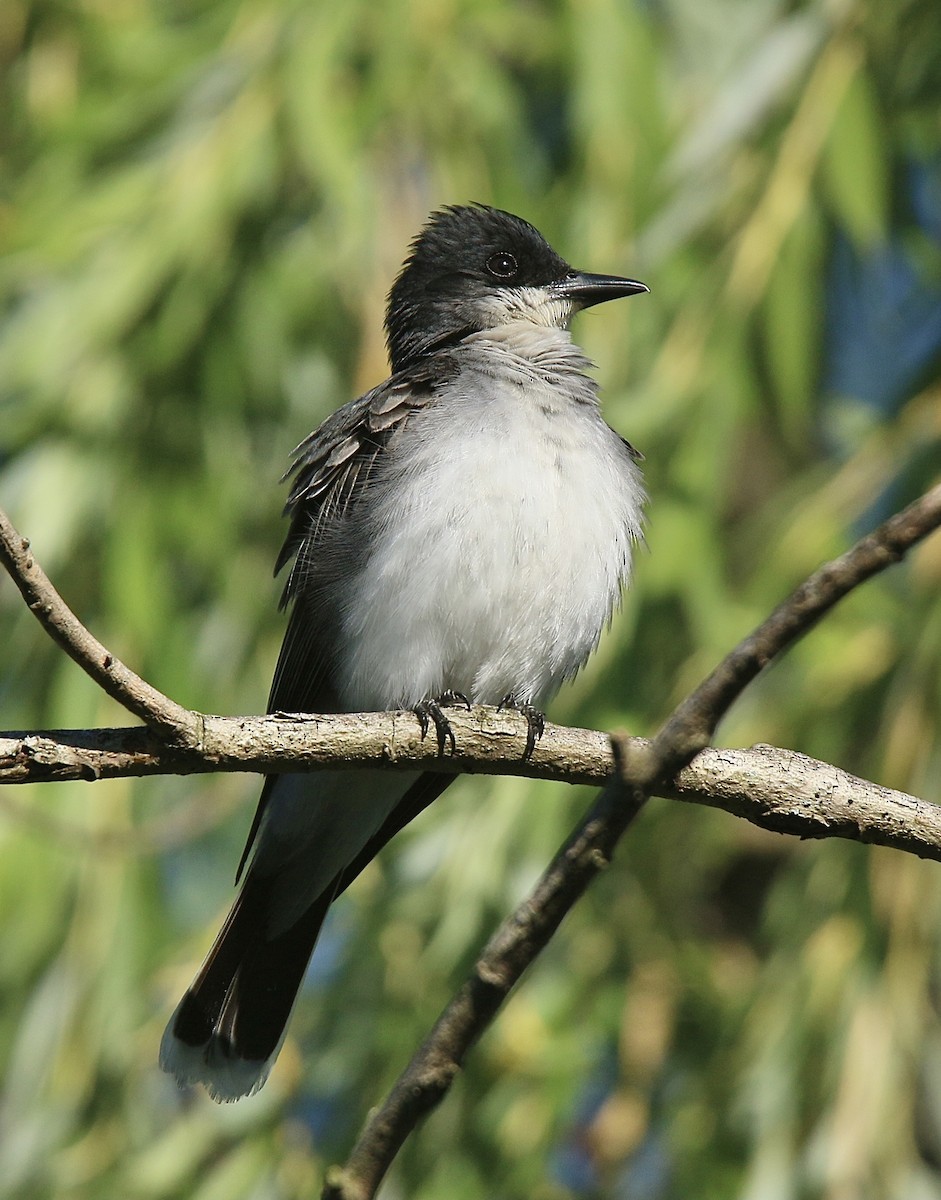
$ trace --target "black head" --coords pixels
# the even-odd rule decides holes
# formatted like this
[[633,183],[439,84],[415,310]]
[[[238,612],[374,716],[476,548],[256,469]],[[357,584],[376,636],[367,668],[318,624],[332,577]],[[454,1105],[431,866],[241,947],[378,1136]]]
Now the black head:
[[469,334],[517,320],[528,320],[538,325],[566,328],[574,312],[604,300],[648,290],[642,283],[618,277],[590,275],[573,270],[550,246],[531,224],[507,212],[479,205],[447,207],[435,213],[412,244],[411,253],[390,292],[386,321],[386,334],[393,371],[402,369],[417,357]]

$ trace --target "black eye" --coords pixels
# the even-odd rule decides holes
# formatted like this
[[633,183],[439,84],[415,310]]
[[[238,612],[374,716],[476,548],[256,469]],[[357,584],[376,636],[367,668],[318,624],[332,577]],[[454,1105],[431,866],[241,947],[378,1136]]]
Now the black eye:
[[514,278],[519,270],[516,258],[508,252],[498,252],[493,254],[487,259],[486,266],[489,273],[497,278],[506,280]]

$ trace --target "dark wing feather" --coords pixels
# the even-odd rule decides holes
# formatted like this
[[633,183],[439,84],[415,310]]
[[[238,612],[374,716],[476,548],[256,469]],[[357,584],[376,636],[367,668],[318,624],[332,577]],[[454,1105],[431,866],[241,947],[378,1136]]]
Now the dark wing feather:
[[644,461],[645,457],[643,453],[637,449],[625,438],[621,434],[617,434],[632,461],[636,462],[640,462]]
[[440,773],[426,772],[420,776],[404,795],[377,832],[366,844],[357,856],[337,878],[335,897],[341,894],[396,834],[418,816],[454,782],[455,777]]
[[369,485],[377,464],[392,438],[414,412],[434,402],[437,393],[428,375],[414,370],[396,376],[336,412],[296,448],[288,475],[293,481],[285,511],[292,523],[275,567],[276,574],[293,559],[281,600],[282,606],[294,603],[269,698],[268,711],[334,712],[338,703],[331,682],[332,654],[337,641],[338,612],[333,592],[338,581],[359,567],[358,556],[366,552],[366,547],[355,548],[342,536],[343,518]]

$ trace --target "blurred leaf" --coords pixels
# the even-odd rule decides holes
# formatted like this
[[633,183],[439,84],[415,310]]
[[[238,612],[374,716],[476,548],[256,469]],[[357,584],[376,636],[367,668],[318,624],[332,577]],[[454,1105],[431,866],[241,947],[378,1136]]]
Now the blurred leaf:
[[886,134],[872,83],[865,70],[859,70],[850,81],[834,120],[823,162],[827,193],[839,222],[862,247],[884,239],[887,230],[890,196],[890,162]]
[[764,342],[771,379],[780,402],[780,410],[785,432],[797,446],[808,437],[818,379],[824,315],[822,311],[824,256],[824,235],[819,217],[809,209],[796,223],[784,243],[766,295]]

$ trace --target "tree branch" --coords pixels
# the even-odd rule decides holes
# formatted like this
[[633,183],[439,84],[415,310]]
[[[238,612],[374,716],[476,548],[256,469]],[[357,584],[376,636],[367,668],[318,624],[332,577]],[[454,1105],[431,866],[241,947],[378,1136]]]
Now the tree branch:
[[701,685],[677,707],[657,735],[654,757],[661,759],[656,769],[669,775],[710,742],[721,719],[744,688],[778,655],[805,634],[850,591],[903,558],[907,551],[941,525],[941,485],[937,485],[855,544],[849,551],[818,569],[750,635],[729,653]]
[[683,768],[706,745],[729,706],[760,671],[852,589],[903,556],[906,551],[941,524],[941,489],[940,485],[890,519],[844,555],[819,569],[723,660],[691,696],[677,707],[651,742],[613,738],[617,769],[585,818],[577,826],[534,889],[489,941],[469,978],[448,1005],[379,1108],[370,1116],[344,1167],[330,1170],[322,1194],[323,1200],[368,1200],[372,1198],[401,1145],[414,1127],[447,1093],[471,1046],[482,1033],[528,965],[535,959],[567,912],[609,861],[616,845],[656,787]]
[[608,737],[598,732],[550,725],[529,759],[522,760],[528,728],[525,718],[512,710],[478,706],[468,712],[455,706],[448,718],[457,738],[458,752],[440,758],[435,737],[422,739],[418,720],[412,712],[310,715],[281,713],[248,717],[222,717],[199,714],[203,737],[198,751],[169,745],[151,730],[140,728],[0,732],[0,783],[28,783],[57,780],[236,771],[276,772],[313,770],[340,766],[351,768],[381,765],[413,770],[416,765],[455,774],[465,772],[504,773],[576,783],[603,784],[611,767]]
[[[0,733],[0,784],[219,772],[303,772],[342,766],[351,770],[371,766],[462,773],[504,774],[570,784],[604,785],[615,762],[608,735],[549,723],[530,760],[519,757],[527,735],[526,719],[511,711],[478,706],[467,713],[457,708],[449,716],[459,751],[439,758],[435,739],[421,739],[416,718],[408,712],[316,716],[204,717],[205,750],[199,754],[168,746],[147,728]],[[705,749],[669,780],[657,784],[658,796],[721,809],[768,830],[809,838],[836,836],[885,846],[941,862],[941,807],[889,789],[798,753],[769,746],[746,749]],[[651,744],[646,739],[632,738],[623,742],[644,754]]]
[[172,701],[134,673],[97,641],[71,611],[31,554],[29,540],[18,534],[6,514],[0,509],[0,561],[15,582],[30,609],[53,640],[109,695],[131,713],[159,732],[171,744],[198,748],[201,739],[200,716]]

